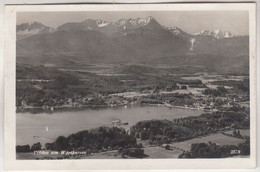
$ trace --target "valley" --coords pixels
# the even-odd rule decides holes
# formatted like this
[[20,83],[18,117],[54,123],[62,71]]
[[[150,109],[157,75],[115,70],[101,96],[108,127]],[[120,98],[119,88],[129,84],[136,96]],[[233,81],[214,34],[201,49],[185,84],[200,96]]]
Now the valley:
[[[217,158],[248,157],[250,153],[250,97],[249,54],[249,35],[236,35],[228,31],[215,30],[213,31],[205,30],[195,33],[188,33],[178,27],[162,25],[152,15],[144,18],[125,18],[113,21],[88,19],[78,22],[70,22],[62,24],[55,28],[48,27],[39,22],[25,23],[16,26],[16,57],[16,150],[18,159],[59,159],[156,158]],[[61,151],[74,152],[82,152],[82,155],[63,155]],[[47,154],[41,155],[34,152],[42,151]]]
[[[139,122],[150,120],[163,120],[167,119],[176,123],[182,128],[188,126],[198,133],[178,140],[171,140],[160,141],[160,134],[151,142],[151,137],[137,136],[133,134],[142,144],[144,152],[147,156],[146,158],[152,158],[156,156],[159,158],[175,158],[182,154],[184,150],[189,150],[191,144],[210,141],[218,144],[223,139],[225,144],[233,144],[236,140],[232,142],[233,137],[221,134],[222,130],[230,133],[235,129],[249,129],[249,79],[247,75],[224,75],[204,73],[186,74],[174,74],[169,72],[168,68],[154,67],[150,65],[102,65],[93,64],[80,68],[62,68],[62,70],[51,67],[37,67],[17,64],[17,97],[16,101],[17,113],[17,132],[20,136],[17,140],[17,145],[32,144],[39,141],[43,145],[50,142],[54,142],[59,135],[68,136],[68,134],[77,132],[102,126],[113,127],[119,127],[128,132],[132,131],[131,128]],[[86,156],[76,156],[76,158],[123,158],[113,149],[108,149],[104,152],[96,151]],[[211,118],[213,119],[210,114],[219,114],[240,113],[243,123],[232,121],[230,124],[226,118],[220,119],[213,124]],[[204,131],[197,126],[187,125],[185,118],[195,116],[199,122],[201,120],[207,123],[200,116],[204,114],[208,114],[209,121]],[[56,155],[51,156],[35,155],[31,153],[18,153],[19,159],[34,158],[62,158]],[[183,145],[180,141],[194,139],[185,149],[175,146],[179,144]],[[166,144],[174,148],[173,151],[163,149],[162,144]],[[68,130],[63,129],[63,126],[69,118],[70,122]],[[218,136],[207,137],[208,134],[219,132]],[[245,141],[242,139],[238,139],[241,144]],[[44,131],[46,126],[48,126],[48,131]],[[206,136],[203,142],[201,137]],[[245,106],[240,106],[242,102]],[[115,124],[114,121],[120,121]]]

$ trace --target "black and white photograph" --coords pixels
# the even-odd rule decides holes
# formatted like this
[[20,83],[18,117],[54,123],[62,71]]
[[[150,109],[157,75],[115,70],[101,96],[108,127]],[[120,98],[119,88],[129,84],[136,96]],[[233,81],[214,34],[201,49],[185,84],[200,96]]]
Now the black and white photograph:
[[236,10],[232,9],[204,10],[191,9],[187,10],[174,10],[135,8],[139,10],[121,10],[119,6],[114,10],[45,10],[17,10],[15,17],[15,49],[13,66],[14,70],[14,101],[14,140],[15,160],[40,160],[36,162],[59,160],[118,159],[137,160],[141,161],[152,159],[182,159],[186,160],[205,159],[240,159],[245,160],[255,157],[255,134],[251,130],[255,128],[254,99],[252,102],[252,90],[254,82],[253,61],[254,52],[250,24],[256,21],[250,21],[250,10]]

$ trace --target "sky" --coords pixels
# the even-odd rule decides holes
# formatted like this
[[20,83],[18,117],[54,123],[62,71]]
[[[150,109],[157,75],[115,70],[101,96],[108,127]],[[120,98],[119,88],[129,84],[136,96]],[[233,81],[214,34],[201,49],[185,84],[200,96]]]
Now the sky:
[[151,16],[157,20],[161,24],[165,26],[172,27],[176,26],[188,33],[193,34],[198,32],[202,30],[213,30],[220,29],[224,31],[229,31],[236,35],[249,35],[249,18],[248,11],[147,11],[129,12],[125,11],[107,12],[102,11],[100,12],[94,11],[96,12],[21,12],[17,13],[17,24],[36,21],[41,23],[47,26],[55,28],[65,23],[70,22],[79,22],[83,21],[87,19],[100,19],[108,21],[116,21],[123,18],[127,19],[130,18],[143,18]]

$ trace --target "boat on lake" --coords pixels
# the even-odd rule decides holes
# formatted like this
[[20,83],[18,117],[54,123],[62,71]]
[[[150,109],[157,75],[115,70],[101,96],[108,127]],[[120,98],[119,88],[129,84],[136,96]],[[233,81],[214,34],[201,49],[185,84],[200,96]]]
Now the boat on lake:
[[124,121],[122,121],[121,124],[124,125],[128,125],[128,122]]
[[121,125],[128,125],[128,122],[124,121],[122,121],[120,119],[112,121],[112,124]]

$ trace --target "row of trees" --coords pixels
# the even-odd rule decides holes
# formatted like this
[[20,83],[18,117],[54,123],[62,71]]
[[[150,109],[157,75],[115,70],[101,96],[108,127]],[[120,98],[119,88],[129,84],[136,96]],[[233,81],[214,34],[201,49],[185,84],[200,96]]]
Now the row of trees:
[[228,91],[224,86],[220,86],[218,87],[216,88],[218,89],[213,89],[209,88],[205,89],[204,93],[205,95],[218,96],[225,96],[228,92]]
[[173,141],[177,141],[186,140],[190,138],[194,135],[194,130],[190,129],[186,127],[181,127],[174,125],[173,121],[167,120],[151,120],[147,121],[141,121],[136,124],[137,125],[132,126],[130,130],[130,134],[142,140],[148,140],[153,144],[158,144],[169,143]]
[[142,103],[161,103],[166,102],[176,106],[181,106],[188,105],[190,106],[194,104],[194,103],[198,101],[196,100],[189,94],[172,93],[170,94],[153,94],[146,96],[142,97],[141,100]]
[[31,152],[39,150],[43,149],[42,148],[42,146],[40,142],[38,142],[34,144],[30,147],[30,145],[17,145],[16,148],[16,152]]
[[250,87],[249,79],[244,79],[241,81],[230,80],[222,81],[216,81],[212,82],[212,84],[217,85],[223,85],[230,86],[234,88],[233,90],[236,92],[243,92],[247,94],[249,93]]
[[121,128],[115,127],[100,127],[95,129],[82,131],[74,134],[69,135],[68,137],[60,136],[52,143],[46,143],[44,147],[48,150],[60,151],[64,150],[71,151],[77,151],[88,150],[91,152],[97,152],[103,150],[112,150],[122,148],[122,149],[135,148],[140,148],[141,146],[137,144],[136,139],[132,136],[127,134],[125,130]]
[[189,117],[178,119],[174,119],[173,121],[175,125],[183,127],[187,127],[195,130],[204,132],[206,134],[213,132],[215,132],[225,128],[248,129],[250,126],[249,114],[242,112],[241,113],[237,112],[233,112],[229,111],[230,112],[219,112],[209,113],[203,114],[197,117]]

